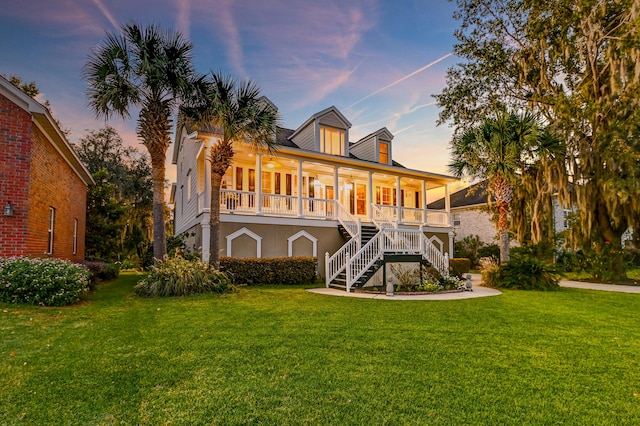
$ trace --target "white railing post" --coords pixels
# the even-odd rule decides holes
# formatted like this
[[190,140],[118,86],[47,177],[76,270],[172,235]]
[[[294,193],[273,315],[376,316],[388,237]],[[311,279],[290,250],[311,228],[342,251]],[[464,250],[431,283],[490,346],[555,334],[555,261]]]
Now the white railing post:
[[346,287],[346,291],[350,293],[351,283],[351,276],[350,265],[351,257],[348,253],[346,256],[345,278],[346,282],[345,281]]
[[329,258],[330,256],[328,252],[325,252],[325,280],[326,288],[329,288],[329,282],[330,284],[329,276],[330,278],[329,263]]

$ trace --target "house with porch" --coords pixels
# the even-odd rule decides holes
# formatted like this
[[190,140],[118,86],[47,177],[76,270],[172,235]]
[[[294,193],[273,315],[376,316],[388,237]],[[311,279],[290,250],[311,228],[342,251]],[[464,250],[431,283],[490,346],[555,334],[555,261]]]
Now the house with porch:
[[[387,128],[381,128],[355,142],[349,142],[350,121],[334,106],[314,114],[296,129],[278,128],[274,137],[278,147],[277,153],[257,152],[248,144],[236,143],[234,162],[224,177],[220,196],[221,222],[220,242],[221,256],[249,257],[313,256],[318,258],[318,273],[325,278],[326,284],[348,290],[365,284],[377,271],[386,253],[421,254],[425,260],[446,274],[453,245],[453,229],[450,221],[449,192],[448,185],[457,179],[452,177],[404,167],[393,160],[394,136]],[[214,129],[177,128],[172,161],[177,166],[177,182],[172,186],[171,201],[174,205],[174,227],[176,235],[186,234],[189,248],[201,251],[203,261],[209,260],[210,168],[208,162],[210,147],[217,143],[221,135]],[[442,209],[428,209],[429,199],[435,200],[443,196],[446,201]]]

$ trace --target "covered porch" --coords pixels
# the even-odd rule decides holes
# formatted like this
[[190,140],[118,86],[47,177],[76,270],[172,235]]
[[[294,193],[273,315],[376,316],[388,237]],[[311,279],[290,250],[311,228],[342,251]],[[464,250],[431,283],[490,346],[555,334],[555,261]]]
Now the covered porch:
[[[446,227],[450,226],[449,179],[424,172],[361,161],[362,165],[345,164],[349,159],[328,155],[321,159],[292,157],[280,152],[278,156],[248,152],[241,149],[234,158],[234,163],[223,178],[220,199],[220,208],[222,214],[241,214],[328,220],[336,220],[342,211],[364,222],[383,220],[397,225]],[[209,190],[210,174],[204,150],[198,161],[198,213],[209,211]],[[427,209],[429,202],[444,197],[446,201],[444,210]]]

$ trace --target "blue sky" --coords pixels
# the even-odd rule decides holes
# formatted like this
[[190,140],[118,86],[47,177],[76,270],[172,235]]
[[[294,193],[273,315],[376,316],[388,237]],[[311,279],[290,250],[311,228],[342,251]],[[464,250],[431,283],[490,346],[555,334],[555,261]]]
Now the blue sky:
[[[457,22],[451,17],[455,6],[444,0],[312,0],[0,0],[0,74],[15,74],[27,81],[35,81],[42,92],[41,98],[51,101],[54,115],[71,133],[69,139],[74,142],[89,130],[104,127],[104,121],[96,119],[85,103],[86,84],[81,78],[81,71],[90,50],[104,38],[105,31],[115,32],[120,24],[132,19],[144,24],[152,22],[178,29],[193,42],[195,66],[202,73],[221,70],[238,78],[252,78],[279,108],[283,126],[294,129],[316,112],[334,104],[351,122],[350,139],[354,141],[385,126],[394,134],[394,159],[410,168],[448,174],[450,128],[436,125],[438,109],[432,96],[444,88],[446,70],[457,62],[451,54]],[[109,124],[116,128],[126,142],[144,150],[135,136],[135,120],[112,119]],[[176,172],[170,166],[167,177],[172,180]]]

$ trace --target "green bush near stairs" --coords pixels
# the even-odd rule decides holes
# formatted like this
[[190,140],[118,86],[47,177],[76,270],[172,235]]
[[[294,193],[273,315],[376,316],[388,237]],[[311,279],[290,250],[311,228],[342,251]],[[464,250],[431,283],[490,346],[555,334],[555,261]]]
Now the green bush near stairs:
[[244,284],[253,286],[279,284],[290,285],[300,285],[311,284],[317,281],[317,259],[313,257],[289,257],[267,258],[242,258],[222,257],[220,260],[220,270],[231,276],[235,284]]

